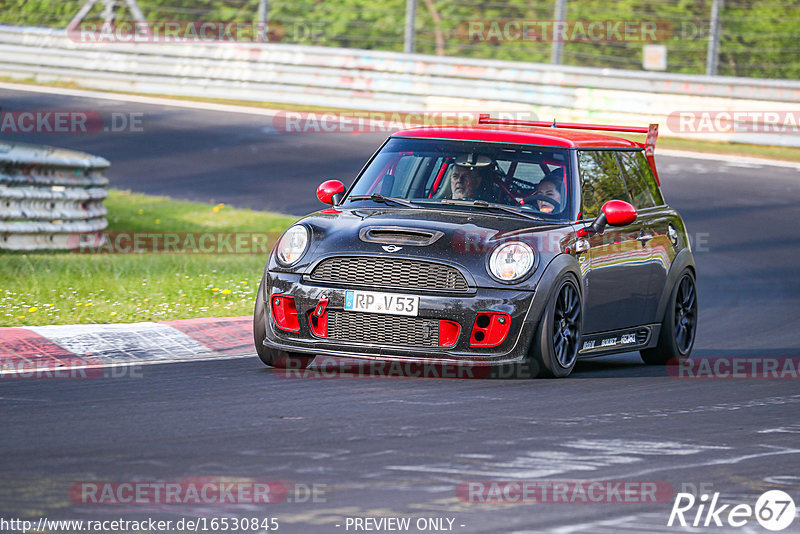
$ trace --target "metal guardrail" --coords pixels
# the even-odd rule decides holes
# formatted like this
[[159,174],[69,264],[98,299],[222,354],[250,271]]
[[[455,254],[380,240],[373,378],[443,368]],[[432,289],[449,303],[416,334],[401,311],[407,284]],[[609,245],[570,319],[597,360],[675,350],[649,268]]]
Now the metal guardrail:
[[41,146],[0,143],[0,249],[12,250],[65,249],[77,248],[80,244],[80,235],[103,231],[107,227],[106,210],[102,203],[107,196],[106,186],[109,182],[101,173],[110,165],[106,159],[74,151]]
[[[542,64],[403,54],[390,52],[261,43],[83,43],[61,30],[0,26],[0,75],[44,81],[72,81],[95,89],[290,103],[341,108],[399,111],[445,110],[530,111],[544,119],[622,123],[664,123],[671,112],[709,110],[795,112],[800,98],[800,81],[716,77],[557,66]],[[765,144],[800,146],[800,134],[738,133],[694,135],[688,137]],[[662,135],[681,135],[662,127]]]

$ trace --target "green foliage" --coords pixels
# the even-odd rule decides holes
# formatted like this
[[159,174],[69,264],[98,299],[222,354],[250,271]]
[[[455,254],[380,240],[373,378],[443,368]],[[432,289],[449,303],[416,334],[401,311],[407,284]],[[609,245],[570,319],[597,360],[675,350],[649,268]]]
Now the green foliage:
[[[519,39],[493,36],[483,39],[470,30],[470,24],[512,21],[553,21],[555,0],[418,0],[416,27],[416,50],[420,53],[533,62],[549,62],[552,44],[549,40]],[[268,0],[271,40],[287,43],[397,51],[403,50],[406,0]],[[800,79],[800,61],[796,60],[800,46],[800,0],[726,0],[721,13],[721,40],[718,71],[720,75],[735,76]],[[568,0],[566,19],[572,21],[649,21],[657,23],[659,29],[657,43],[666,44],[668,52],[668,71],[698,74],[705,73],[711,0]],[[259,0],[138,0],[149,21],[229,21],[254,22]],[[563,63],[569,65],[641,70],[642,45],[652,41],[637,39],[611,39],[607,41],[566,41],[563,50]],[[35,26],[65,27],[84,1],[80,0],[0,0],[0,23]],[[100,2],[88,17],[97,21],[103,12]],[[127,9],[119,1],[118,18],[130,19]]]
[[78,11],[84,2],[80,0],[0,0],[0,23],[27,26],[60,27],[65,27]]

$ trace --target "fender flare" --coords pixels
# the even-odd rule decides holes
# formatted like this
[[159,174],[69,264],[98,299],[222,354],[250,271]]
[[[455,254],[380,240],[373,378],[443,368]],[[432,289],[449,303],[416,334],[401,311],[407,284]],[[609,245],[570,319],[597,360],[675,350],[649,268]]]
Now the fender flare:
[[562,253],[554,257],[548,264],[539,280],[534,291],[534,296],[526,322],[537,324],[540,320],[547,304],[552,294],[556,281],[563,275],[567,273],[573,274],[577,282],[578,289],[581,299],[581,306],[584,302],[583,295],[583,285],[580,267],[576,258],[569,254]]
[[663,322],[665,312],[673,289],[683,271],[688,267],[696,278],[696,268],[694,258],[689,248],[683,248],[672,261],[668,275],[660,296],[656,316],[656,320],[659,324]]

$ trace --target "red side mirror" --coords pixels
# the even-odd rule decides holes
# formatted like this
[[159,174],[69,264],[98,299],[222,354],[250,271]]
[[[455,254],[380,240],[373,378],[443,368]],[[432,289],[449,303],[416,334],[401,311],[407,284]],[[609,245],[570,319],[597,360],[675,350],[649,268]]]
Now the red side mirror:
[[610,200],[603,204],[601,210],[605,215],[607,224],[613,226],[624,226],[630,224],[636,220],[637,216],[637,211],[630,203],[620,200]]
[[345,187],[339,180],[328,180],[319,185],[317,192],[317,196],[320,201],[326,204],[334,204],[333,196],[339,194],[345,193]]

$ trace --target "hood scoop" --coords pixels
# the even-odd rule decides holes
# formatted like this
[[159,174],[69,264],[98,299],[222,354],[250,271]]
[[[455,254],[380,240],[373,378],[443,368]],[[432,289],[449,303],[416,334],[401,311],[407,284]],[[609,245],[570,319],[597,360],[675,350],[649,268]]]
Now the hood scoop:
[[375,226],[371,227],[366,227],[360,230],[359,237],[362,241],[383,244],[394,244],[412,246],[427,246],[432,244],[445,234],[440,231],[434,231],[415,228],[408,228],[388,226]]

